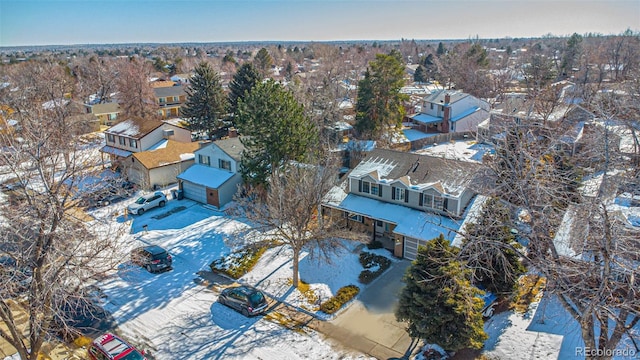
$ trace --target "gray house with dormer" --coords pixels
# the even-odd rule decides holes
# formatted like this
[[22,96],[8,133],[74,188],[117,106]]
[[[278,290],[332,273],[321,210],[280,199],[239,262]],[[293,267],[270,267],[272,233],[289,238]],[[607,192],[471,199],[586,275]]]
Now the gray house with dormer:
[[365,231],[399,257],[414,259],[417,253],[417,247],[443,233],[448,240],[453,240],[467,208],[477,194],[472,188],[481,165],[475,163],[383,149],[376,149],[371,152],[348,174],[343,184],[332,189],[325,197],[323,214],[344,219],[342,225],[354,231]]

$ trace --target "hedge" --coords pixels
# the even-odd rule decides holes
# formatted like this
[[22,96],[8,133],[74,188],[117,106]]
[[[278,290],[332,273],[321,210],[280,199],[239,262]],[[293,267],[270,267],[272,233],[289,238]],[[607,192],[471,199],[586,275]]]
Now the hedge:
[[[360,273],[359,278],[359,282],[363,284],[368,284],[383,273],[386,270],[390,267],[391,261],[387,258],[383,256],[367,252],[361,252],[359,258],[362,265],[365,269]],[[371,272],[370,268],[378,266],[377,270]]]
[[336,295],[324,302],[320,306],[320,310],[328,314],[332,314],[336,312],[345,304],[355,297],[359,293],[360,289],[355,285],[348,285],[341,288],[337,291]]

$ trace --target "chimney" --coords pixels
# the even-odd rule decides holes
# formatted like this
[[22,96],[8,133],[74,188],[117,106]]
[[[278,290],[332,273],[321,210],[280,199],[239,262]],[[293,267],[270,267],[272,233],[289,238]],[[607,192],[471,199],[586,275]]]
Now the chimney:
[[232,127],[228,129],[228,136],[229,138],[233,138],[238,137],[237,129],[233,127]]
[[[442,132],[445,133],[449,133],[450,121],[450,113],[451,109],[447,102],[443,107],[443,111]],[[448,100],[448,95],[446,95],[445,99]]]
[[445,106],[446,104],[447,106],[450,102],[450,94],[448,93],[446,93],[444,99]]

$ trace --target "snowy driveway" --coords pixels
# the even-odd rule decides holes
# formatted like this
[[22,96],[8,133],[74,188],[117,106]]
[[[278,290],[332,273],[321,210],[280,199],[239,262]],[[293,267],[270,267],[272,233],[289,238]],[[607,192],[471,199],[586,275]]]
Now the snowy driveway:
[[[211,261],[229,253],[230,249],[226,242],[235,229],[246,225],[188,200],[171,200],[165,208],[154,209],[138,217],[133,217],[130,234],[126,234],[122,240],[123,246],[131,248],[145,244],[156,244],[164,247],[172,254],[174,261],[172,271],[159,274],[152,274],[124,263],[118,272],[108,277],[99,284],[106,297],[103,305],[113,316],[118,325],[118,331],[131,342],[146,350],[156,359],[335,359],[366,358],[334,349],[316,332],[303,333],[291,331],[262,317],[248,318],[216,302],[217,294],[195,281],[200,271],[207,270]],[[264,286],[273,283],[283,284],[281,280],[261,274],[252,274],[251,280],[266,279]],[[289,268],[284,256],[278,257],[282,252],[271,253],[270,261],[278,260],[284,271]],[[120,216],[117,221],[129,221]]]

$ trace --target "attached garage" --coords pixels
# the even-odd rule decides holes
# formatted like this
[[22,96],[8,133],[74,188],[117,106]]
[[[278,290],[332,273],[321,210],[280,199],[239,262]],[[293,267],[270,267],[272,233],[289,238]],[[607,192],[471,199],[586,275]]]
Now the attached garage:
[[207,196],[206,187],[202,185],[197,184],[187,181],[182,181],[182,187],[183,193],[185,198],[193,200],[202,203],[207,203]]
[[427,241],[405,236],[404,239],[404,248],[403,250],[404,254],[403,258],[410,260],[415,260],[417,257],[418,247],[426,245]]

